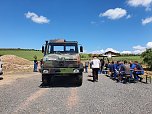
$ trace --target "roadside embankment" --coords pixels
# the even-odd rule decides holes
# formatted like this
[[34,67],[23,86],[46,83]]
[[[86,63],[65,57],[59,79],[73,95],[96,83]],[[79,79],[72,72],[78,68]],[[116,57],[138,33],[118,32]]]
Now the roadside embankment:
[[7,74],[11,74],[21,72],[32,72],[33,70],[33,62],[23,58],[15,56],[16,55],[3,55],[5,56],[1,56],[0,59],[2,60],[3,64],[3,69],[4,75]]

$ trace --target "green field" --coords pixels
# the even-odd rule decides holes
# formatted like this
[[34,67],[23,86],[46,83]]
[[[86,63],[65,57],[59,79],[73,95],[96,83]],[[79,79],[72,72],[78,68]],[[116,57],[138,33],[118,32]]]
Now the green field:
[[[0,56],[5,55],[15,55],[19,57],[21,57],[27,59],[31,61],[35,59],[33,58],[36,54],[38,60],[39,60],[43,57],[43,53],[39,50],[25,49],[0,49]],[[142,58],[139,56],[118,56],[120,57],[115,57],[111,58],[114,60],[112,61],[118,61],[116,60],[123,61],[125,60],[130,61],[135,61],[135,60],[141,63],[142,62]],[[91,58],[89,54],[81,54],[81,59],[84,60],[90,60]],[[111,59],[110,60],[111,62]]]
[[[111,58],[113,59],[109,58],[109,61],[122,61],[127,60],[128,62],[131,61],[139,61],[137,62],[142,63],[142,59],[140,55],[133,55],[135,56],[131,55],[128,55],[124,56],[113,57]],[[84,60],[91,60],[92,59],[91,55],[85,54],[81,54],[81,59]],[[102,59],[104,57],[99,57],[99,59]],[[104,59],[107,60],[107,58]]]
[[120,61],[128,60],[126,61],[139,61],[137,62],[142,63],[142,59],[141,56],[121,56],[119,57],[113,57],[113,60],[115,61],[119,60]]
[[31,50],[27,50],[29,49],[25,50],[27,49],[0,49],[0,53],[1,57],[3,55],[16,55],[16,56],[24,58],[32,61],[33,60],[35,59],[33,58],[36,54],[38,60],[39,60],[43,57],[43,53],[41,51]]

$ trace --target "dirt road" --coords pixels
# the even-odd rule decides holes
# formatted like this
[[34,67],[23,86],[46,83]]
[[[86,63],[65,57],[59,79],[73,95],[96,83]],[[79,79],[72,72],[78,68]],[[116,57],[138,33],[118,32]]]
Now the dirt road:
[[84,73],[84,78],[82,87],[75,87],[71,82],[73,81],[71,79],[57,78],[55,80],[56,83],[54,87],[50,87],[42,88],[40,87],[41,83],[41,73],[26,73],[24,74],[20,74],[4,76],[4,80],[0,80],[0,113],[3,114],[61,114],[106,114],[152,114],[152,84],[136,83],[127,84],[117,83],[105,76],[100,74],[99,77],[99,82],[95,82],[95,83],[91,81],[92,77],[88,77],[88,73]]

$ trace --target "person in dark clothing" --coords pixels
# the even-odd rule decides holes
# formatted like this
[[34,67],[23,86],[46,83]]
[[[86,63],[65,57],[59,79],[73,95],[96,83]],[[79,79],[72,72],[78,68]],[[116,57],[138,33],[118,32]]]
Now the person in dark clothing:
[[105,63],[104,68],[104,72],[102,73],[107,74],[108,74],[109,64],[110,63]]
[[114,75],[114,62],[113,60],[109,66],[110,75],[111,79]]
[[143,75],[144,73],[144,71],[142,67],[138,62],[139,61],[135,61],[134,64],[136,65],[133,72],[134,77],[137,82],[140,78],[140,82],[142,79],[139,75]]
[[133,73],[136,66],[135,62],[130,61],[129,63],[130,65],[130,77],[135,79],[135,77],[133,77]]
[[120,72],[119,82],[120,81],[124,83],[126,83],[129,78],[130,78],[132,77],[126,77],[126,75],[129,75],[130,76],[130,63],[129,65],[125,59],[124,64],[121,64],[120,69],[119,73]]
[[34,72],[37,72],[38,62],[36,58],[34,61]]
[[112,79],[117,80],[118,80],[118,78],[120,74],[120,68],[122,64],[120,61],[117,61],[114,65],[114,78]]
[[89,63],[87,60],[85,63],[84,69],[85,67],[85,73],[88,73],[88,69]]
[[105,59],[100,59],[101,67],[100,65],[101,74],[105,63],[104,60]]

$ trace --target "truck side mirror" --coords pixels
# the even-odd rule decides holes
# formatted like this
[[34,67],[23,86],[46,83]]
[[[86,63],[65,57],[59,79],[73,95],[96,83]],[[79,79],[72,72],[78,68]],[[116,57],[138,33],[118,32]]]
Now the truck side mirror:
[[42,53],[44,53],[44,46],[42,46]]
[[83,46],[80,46],[80,52],[83,52]]

